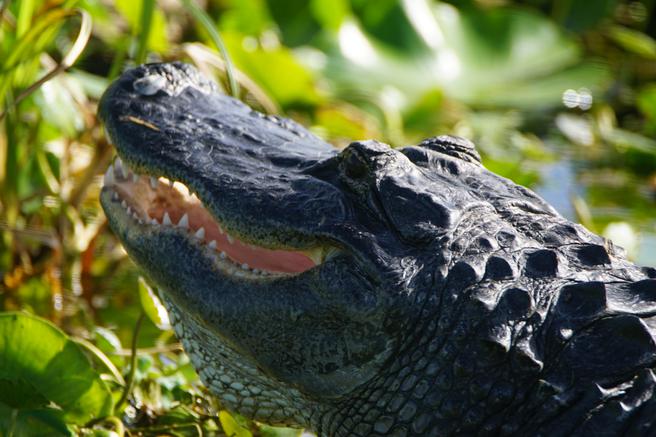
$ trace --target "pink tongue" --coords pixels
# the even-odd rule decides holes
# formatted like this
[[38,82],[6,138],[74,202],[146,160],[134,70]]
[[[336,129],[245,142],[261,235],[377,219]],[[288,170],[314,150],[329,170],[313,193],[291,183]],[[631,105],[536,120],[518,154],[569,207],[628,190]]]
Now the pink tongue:
[[249,268],[273,272],[298,273],[305,271],[315,266],[315,262],[303,254],[298,252],[275,250],[270,250],[262,248],[254,248],[246,245],[235,239],[231,245],[225,238],[224,241],[217,240],[217,245],[218,249],[224,251],[230,259],[240,264],[248,264]]
[[[206,230],[205,241],[209,242],[215,240],[217,244],[217,252],[223,252],[233,261],[238,264],[248,264],[249,268],[270,272],[289,273],[299,273],[314,267],[316,263],[304,254],[300,252],[281,250],[272,250],[248,245],[235,238],[230,242],[224,232],[220,231],[216,223],[204,209],[197,208],[189,211],[189,219],[195,228],[202,225]],[[177,222],[181,215],[179,210],[171,213],[172,221]]]

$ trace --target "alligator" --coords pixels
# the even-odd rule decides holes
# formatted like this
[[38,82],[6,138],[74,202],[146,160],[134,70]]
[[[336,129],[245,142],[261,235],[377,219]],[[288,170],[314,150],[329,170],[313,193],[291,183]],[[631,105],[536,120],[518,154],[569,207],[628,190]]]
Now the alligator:
[[158,288],[175,330],[200,377],[225,408],[262,423],[307,428],[322,436],[539,435],[656,435],[656,269],[629,263],[620,247],[566,219],[533,192],[485,169],[472,142],[451,135],[429,138],[419,144],[396,149],[375,140],[355,141],[340,151],[289,119],[263,114],[226,95],[190,65],[179,63],[141,65],[122,74],[107,90],[99,103],[99,116],[119,156],[106,171],[100,199],[111,228],[131,258]]

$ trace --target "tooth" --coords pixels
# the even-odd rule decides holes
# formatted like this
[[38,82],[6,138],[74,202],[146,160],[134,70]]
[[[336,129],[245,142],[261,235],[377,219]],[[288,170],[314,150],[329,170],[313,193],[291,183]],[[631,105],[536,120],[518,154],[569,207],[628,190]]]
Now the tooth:
[[218,227],[220,234],[223,234],[224,232],[220,225]]
[[215,250],[217,246],[217,244],[215,240],[213,240],[209,242],[207,246],[208,246],[208,248]]
[[233,244],[234,242],[234,238],[228,234],[225,235],[227,235],[227,239],[230,244]]
[[130,173],[126,165],[117,157],[116,163],[115,166],[117,171],[118,169],[120,175],[123,179],[127,179]]
[[192,201],[196,202],[200,201],[199,200],[197,196],[196,193],[191,193],[191,195],[190,196]]
[[139,180],[139,175],[135,173],[132,174],[132,179],[133,183],[137,183]]
[[127,204],[125,200],[123,200],[121,201],[121,205],[123,208],[127,208]]
[[195,237],[199,239],[204,239],[205,234],[205,230],[204,227],[200,227],[195,233]]
[[168,178],[164,177],[160,177],[159,180],[160,183],[164,184],[168,184],[169,182]]
[[184,196],[186,190],[184,184],[181,183],[176,181],[171,184],[172,187],[181,194],[183,194]]
[[157,178],[151,176],[150,178],[149,176],[150,184],[150,185],[152,189],[156,189],[158,185],[158,181]]
[[260,272],[260,270],[258,269],[254,269],[252,270],[254,274],[259,274]]
[[188,215],[186,212],[181,218],[179,221],[177,226],[183,228],[188,228],[189,226],[189,220]]
[[130,206],[129,205],[126,209],[126,210],[129,216],[130,215],[132,214],[132,210]]
[[114,170],[117,175],[120,176],[122,175],[122,160],[117,156],[114,162]]
[[179,191],[186,197],[190,196],[191,192],[190,190],[185,184],[179,183],[180,184],[180,188]]
[[226,254],[225,252],[221,251],[219,256],[220,256],[221,259],[225,259],[227,255]]
[[111,195],[112,200],[117,201],[119,197],[117,192],[113,191]]
[[103,184],[106,186],[113,185],[115,181],[114,172],[113,174],[113,169],[110,165],[110,167],[104,175],[103,178]]
[[168,182],[170,187],[173,188],[175,182],[173,180],[169,180]]
[[162,224],[167,226],[171,226],[172,224],[172,222],[168,212],[165,212],[162,220]]
[[247,263],[243,263],[242,265],[241,263],[241,268],[245,270],[248,270],[249,269],[249,265]]
[[149,222],[153,225],[159,225],[159,223],[156,218],[154,218]]

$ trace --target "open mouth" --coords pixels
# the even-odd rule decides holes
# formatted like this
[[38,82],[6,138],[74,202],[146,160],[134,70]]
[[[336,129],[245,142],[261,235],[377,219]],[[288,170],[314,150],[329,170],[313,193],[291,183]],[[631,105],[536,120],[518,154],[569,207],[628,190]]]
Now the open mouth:
[[118,156],[104,174],[104,188],[111,190],[111,200],[121,205],[134,225],[150,227],[160,230],[173,228],[184,234],[208,256],[213,258],[216,264],[224,273],[241,277],[260,278],[270,276],[292,275],[302,273],[320,264],[337,252],[335,248],[318,247],[310,250],[290,250],[286,248],[266,248],[242,241],[230,234],[228,230],[211,215],[197,195],[181,182],[165,178],[139,174],[129,168]]

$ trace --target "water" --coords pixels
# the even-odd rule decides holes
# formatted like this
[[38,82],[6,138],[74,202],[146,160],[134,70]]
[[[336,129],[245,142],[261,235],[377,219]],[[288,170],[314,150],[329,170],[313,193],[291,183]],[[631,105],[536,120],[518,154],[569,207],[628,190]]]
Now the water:
[[[598,217],[603,215],[603,222],[625,222],[629,224],[636,237],[635,246],[631,247],[631,235],[617,239],[625,241],[613,241],[618,245],[626,248],[631,259],[641,265],[656,266],[656,205],[653,205],[654,214],[645,214],[645,210],[630,202],[617,206],[623,202],[621,198],[611,207],[595,204],[595,200],[591,198],[589,187],[580,183],[581,175],[604,171],[607,169],[592,169],[583,161],[578,161],[570,156],[554,163],[545,164],[541,170],[542,181],[534,190],[552,205],[565,217],[573,221],[578,221],[572,201],[573,197],[579,197],[585,200],[590,209],[594,222]],[[645,191],[642,187],[636,185],[645,182],[637,178],[629,178],[632,189],[638,192]],[[602,223],[598,230],[603,230],[607,227]],[[595,190],[604,190],[603,186],[596,186]],[[618,196],[617,189],[613,195]],[[627,194],[626,199],[633,198]]]

